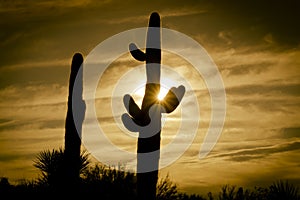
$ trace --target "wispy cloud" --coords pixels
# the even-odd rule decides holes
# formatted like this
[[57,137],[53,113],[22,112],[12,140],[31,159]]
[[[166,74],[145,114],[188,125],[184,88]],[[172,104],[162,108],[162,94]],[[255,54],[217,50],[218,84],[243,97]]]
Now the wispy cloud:
[[69,64],[70,66],[71,62],[71,58],[67,58],[69,59],[51,60],[42,61],[30,62],[23,62],[21,63],[3,66],[3,65],[1,66],[0,71],[5,71],[12,70],[10,71],[16,70],[25,69],[29,70],[33,68],[41,68],[57,66],[65,66]]
[[251,160],[254,159],[258,159],[266,157],[271,155],[272,154],[287,152],[292,151],[296,151],[300,149],[300,141],[296,141],[294,142],[281,144],[277,144],[268,146],[256,147],[248,149],[242,149],[240,150],[223,153],[218,154],[211,156],[217,158],[222,158],[231,161],[238,161],[238,162]]
[[[94,1],[88,0],[76,0],[71,3],[71,2],[60,0],[51,1],[51,0],[34,1],[30,0],[29,1],[23,0],[12,1],[14,2],[5,1],[1,1],[0,12],[18,12],[22,11],[25,12],[26,10],[30,10],[35,7],[39,7],[41,9],[46,9],[53,8],[51,9],[58,8],[71,8],[82,7],[87,6],[93,2]],[[105,4],[111,1],[107,0],[104,1],[98,2],[94,2],[94,4],[101,5]]]
[[278,84],[266,83],[264,84],[253,84],[236,86],[232,87],[228,87],[226,90],[229,95],[237,95],[241,96],[254,95],[258,94],[266,97],[270,97],[271,94],[274,97],[278,97],[277,99],[281,98],[283,94],[285,97],[289,96],[293,97],[297,97],[300,96],[300,90],[299,92],[300,83],[296,83],[284,84],[286,83]]
[[67,99],[68,95],[68,87],[63,85],[55,84],[29,84],[24,86],[16,85],[12,85],[0,90],[0,98],[1,96],[0,105],[3,107],[8,106],[8,102],[12,107],[19,107],[41,105],[49,105],[53,104],[54,105],[58,103],[65,103]]

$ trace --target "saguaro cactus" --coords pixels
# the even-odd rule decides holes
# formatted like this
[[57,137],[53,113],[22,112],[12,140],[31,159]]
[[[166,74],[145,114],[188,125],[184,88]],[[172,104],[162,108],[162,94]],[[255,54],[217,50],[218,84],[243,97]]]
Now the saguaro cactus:
[[[73,57],[71,67],[71,71],[69,81],[69,86],[68,105],[66,118],[65,125],[65,147],[64,151],[65,171],[65,178],[67,183],[67,187],[72,188],[68,186],[74,186],[74,184],[78,183],[79,179],[80,150],[81,144],[81,137],[80,139],[82,122],[84,120],[85,108],[85,103],[82,97],[82,70],[81,65],[83,62],[83,58],[80,53],[76,53]],[[76,105],[74,105],[74,108],[78,110],[76,113],[81,115],[77,117],[77,130],[76,128],[74,119],[73,115],[73,100],[76,100]],[[74,88],[74,84],[76,77],[80,83],[78,88]],[[73,89],[79,90],[76,92],[76,96],[73,95]]]
[[139,132],[137,147],[137,191],[139,200],[154,200],[156,195],[156,186],[158,178],[159,161],[160,153],[161,123],[161,113],[170,113],[176,109],[180,102],[186,89],[182,86],[177,87],[179,88],[172,87],[168,92],[166,96],[163,100],[159,101],[157,97],[160,91],[160,80],[161,58],[161,38],[160,17],[158,13],[155,12],[150,15],[147,37],[146,49],[145,53],[139,49],[135,44],[131,43],[129,47],[132,56],[137,60],[146,62],[146,70],[147,80],[145,88],[145,95],[144,95],[141,107],[138,106],[130,95],[125,95],[123,100],[126,108],[129,114],[126,113],[122,115],[122,120],[127,129],[135,132]]

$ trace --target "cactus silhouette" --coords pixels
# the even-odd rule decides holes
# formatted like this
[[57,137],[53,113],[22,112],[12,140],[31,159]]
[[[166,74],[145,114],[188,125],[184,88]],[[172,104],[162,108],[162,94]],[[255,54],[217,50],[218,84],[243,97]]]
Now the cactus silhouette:
[[139,200],[154,200],[156,195],[156,188],[158,177],[160,150],[161,126],[161,113],[170,113],[176,109],[180,102],[185,92],[184,86],[172,87],[168,92],[163,100],[159,101],[157,97],[160,91],[160,80],[161,58],[161,25],[159,13],[153,12],[150,17],[149,22],[149,26],[147,31],[146,52],[141,51],[134,43],[129,44],[129,49],[132,56],[137,60],[146,62],[146,74],[147,80],[145,88],[145,94],[143,98],[141,108],[137,105],[132,97],[128,94],[124,96],[123,101],[128,113],[122,114],[122,120],[126,128],[131,131],[139,133],[137,148],[137,194]]
[[[65,144],[64,153],[65,181],[69,189],[70,188],[74,188],[79,180],[80,157],[81,137],[80,139],[82,123],[84,118],[85,110],[85,103],[82,97],[82,70],[81,65],[83,62],[83,58],[80,53],[76,53],[73,57],[71,67],[71,71],[69,81],[69,91],[67,108],[67,112],[65,124]],[[77,130],[76,128],[73,116],[73,107],[79,111],[75,112],[80,114],[77,118]],[[74,83],[77,78],[79,82],[79,87],[76,88],[76,90],[80,90],[76,93],[76,96],[73,95]],[[73,100],[76,100],[76,105],[73,105]]]

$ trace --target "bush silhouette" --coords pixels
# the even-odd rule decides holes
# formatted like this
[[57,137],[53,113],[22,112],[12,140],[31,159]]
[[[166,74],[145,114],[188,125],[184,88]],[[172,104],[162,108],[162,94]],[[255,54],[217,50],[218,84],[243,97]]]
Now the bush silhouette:
[[[39,180],[33,180],[29,181],[24,179],[20,181],[15,185],[10,184],[7,177],[0,177],[0,198],[9,196],[9,199],[16,199],[21,196],[24,199],[30,198],[33,199],[57,199],[58,196],[65,196],[81,198],[92,198],[97,197],[103,200],[115,200],[126,199],[137,200],[136,187],[136,174],[134,173],[119,170],[121,166],[115,167],[105,166],[99,163],[97,163],[92,166],[89,165],[82,171],[80,180],[80,190],[74,190],[71,195],[67,192],[54,190],[51,186]],[[298,187],[286,181],[280,180],[273,183],[268,187],[256,187],[244,190],[243,188],[229,185],[222,186],[218,195],[213,195],[210,191],[207,196],[209,198],[205,198],[199,194],[187,194],[179,191],[177,185],[167,176],[160,179],[157,186],[157,191],[156,200],[203,200],[207,199],[212,200],[216,199],[221,200],[275,200],[279,199],[284,200],[290,200],[299,199]],[[44,159],[49,161],[52,159]],[[51,155],[48,153],[44,155]]]
[[[0,198],[3,196],[8,196],[12,199],[16,199],[21,196],[24,199],[30,198],[33,199],[55,199],[59,196],[69,198],[73,197],[80,198],[94,198],[96,195],[99,199],[106,200],[115,200],[126,199],[137,200],[138,198],[136,189],[137,179],[136,173],[127,171],[124,165],[114,166],[106,166],[99,163],[90,163],[89,154],[83,151],[80,154],[81,161],[80,168],[80,176],[78,188],[70,193],[70,188],[64,184],[64,176],[60,176],[63,172],[64,164],[63,157],[65,152],[61,148],[57,149],[47,150],[42,151],[37,154],[33,164],[41,173],[39,178],[31,180],[24,179],[13,185],[9,183],[8,177],[0,177]],[[156,199],[159,200],[203,200],[202,196],[194,194],[190,195],[178,191],[177,185],[168,176],[161,178],[157,186],[157,190]]]

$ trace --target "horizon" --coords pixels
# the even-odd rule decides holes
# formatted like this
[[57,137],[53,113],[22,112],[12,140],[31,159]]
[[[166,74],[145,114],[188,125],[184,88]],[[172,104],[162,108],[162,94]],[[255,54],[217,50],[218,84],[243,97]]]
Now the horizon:
[[[200,120],[196,136],[191,145],[180,158],[170,165],[160,170],[161,178],[168,174],[181,190],[188,193],[203,194],[207,191],[218,191],[221,185],[229,184],[251,188],[255,186],[265,186],[279,179],[286,179],[300,187],[300,164],[299,160],[300,150],[300,78],[300,51],[299,4],[296,0],[282,1],[246,1],[242,3],[236,0],[226,2],[204,1],[164,2],[155,1],[142,4],[134,0],[126,2],[111,0],[101,2],[85,0],[79,0],[69,3],[62,1],[25,1],[19,0],[14,2],[0,1],[1,31],[0,98],[1,113],[0,120],[0,177],[7,177],[13,182],[19,179],[30,179],[38,177],[38,170],[33,167],[33,160],[40,151],[61,148],[64,143],[64,126],[67,110],[68,85],[72,56],[79,51],[85,58],[100,43],[106,39],[123,31],[147,26],[150,13],[156,11],[160,14],[163,27],[184,33],[202,45],[215,63],[222,76],[226,93],[226,117],[222,133],[217,143],[212,150],[205,158],[199,159],[199,150],[209,126],[211,111],[210,95],[204,80],[187,60],[162,49],[162,64],[169,66],[178,74],[188,80],[191,87],[190,92],[195,92],[200,110]],[[128,136],[113,118],[114,114],[111,105],[114,90],[118,81],[135,66],[145,65],[136,61],[127,52],[117,59],[111,64],[99,82],[95,99],[98,120],[109,139],[122,149],[135,152],[136,138]],[[165,118],[165,125],[162,131],[162,147],[166,146],[174,136],[173,132],[181,125],[177,122],[182,112],[178,111]],[[180,80],[165,71],[162,75],[162,80],[172,79],[178,86]],[[142,90],[136,90],[135,97],[140,98]]]

